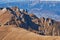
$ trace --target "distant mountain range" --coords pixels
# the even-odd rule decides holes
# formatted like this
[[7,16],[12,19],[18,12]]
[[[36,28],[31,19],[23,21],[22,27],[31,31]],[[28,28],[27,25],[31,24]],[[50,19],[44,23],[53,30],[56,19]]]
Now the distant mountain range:
[[34,14],[38,17],[40,18],[41,17],[46,17],[47,18],[48,17],[58,21],[60,21],[60,2],[50,2],[52,1],[48,2],[46,2],[40,1],[42,2],[38,1],[29,1],[25,2],[21,1],[23,2],[12,2],[4,3],[0,3],[0,8],[5,7],[10,7],[17,6],[21,9],[27,9],[29,13],[33,13]]

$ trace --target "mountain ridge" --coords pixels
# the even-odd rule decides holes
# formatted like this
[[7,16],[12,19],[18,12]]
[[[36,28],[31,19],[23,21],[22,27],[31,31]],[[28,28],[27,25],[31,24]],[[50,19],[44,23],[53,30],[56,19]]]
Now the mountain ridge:
[[[12,8],[4,8],[0,10],[5,10],[6,9],[7,10],[7,13],[4,13],[5,14],[0,16],[0,26],[4,26],[4,25],[16,25],[17,27],[23,28],[27,30],[31,31],[38,34],[41,34],[41,35],[60,35],[60,34],[57,34],[57,33],[59,33],[60,30],[59,30],[60,28],[59,27],[60,27],[60,25],[57,24],[60,24],[60,23],[50,18],[45,18],[46,17],[38,18],[36,15],[33,14],[28,14],[28,11],[23,9],[23,10],[20,10],[18,7],[12,7]],[[10,14],[11,16],[9,16]],[[54,30],[54,28],[56,29]],[[56,32],[56,34],[54,34]],[[12,14],[12,15],[11,14]],[[5,16],[4,15],[5,15]],[[8,17],[7,16],[8,16]],[[4,19],[5,18],[5,19]],[[56,31],[57,30],[57,31]],[[46,32],[47,31],[47,32]],[[54,32],[55,31],[55,32]],[[54,32],[54,33],[53,32]]]

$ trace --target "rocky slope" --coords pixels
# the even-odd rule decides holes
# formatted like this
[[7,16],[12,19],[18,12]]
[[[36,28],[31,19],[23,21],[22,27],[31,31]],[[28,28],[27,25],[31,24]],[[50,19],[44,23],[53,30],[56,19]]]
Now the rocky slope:
[[17,7],[8,8],[10,7],[1,9],[0,14],[1,12],[0,17],[0,26],[11,25],[16,25],[18,27],[23,28],[32,32],[42,35],[53,35],[51,36],[55,35],[59,36],[60,34],[60,23],[52,19],[48,18],[43,18],[45,17],[39,18],[35,16],[37,15],[32,14],[28,14],[27,10],[22,9],[22,10]]

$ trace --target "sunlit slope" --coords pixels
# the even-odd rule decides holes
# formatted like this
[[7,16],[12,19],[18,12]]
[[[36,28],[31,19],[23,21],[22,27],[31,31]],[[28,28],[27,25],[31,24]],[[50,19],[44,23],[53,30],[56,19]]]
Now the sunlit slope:
[[1,16],[0,14],[0,23],[3,24],[4,24],[11,19],[12,14],[8,11],[6,11],[3,15],[3,12]]
[[33,33],[21,28],[17,28],[13,26],[15,25],[10,25],[12,26],[8,26],[0,27],[0,40],[60,40],[60,39],[59,35],[58,37],[56,36],[43,36]]

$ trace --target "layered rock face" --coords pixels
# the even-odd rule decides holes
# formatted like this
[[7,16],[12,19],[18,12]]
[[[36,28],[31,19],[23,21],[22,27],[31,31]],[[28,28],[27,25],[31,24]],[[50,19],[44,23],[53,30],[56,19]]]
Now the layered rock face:
[[58,22],[52,19],[48,18],[43,18],[45,17],[39,18],[35,15],[33,14],[28,14],[27,10],[21,9],[20,9],[17,7],[13,7],[11,8],[4,8],[0,9],[0,26],[9,25],[16,25],[16,27],[24,28],[25,29],[38,34],[43,35],[58,35],[59,37],[60,33],[60,22]]

